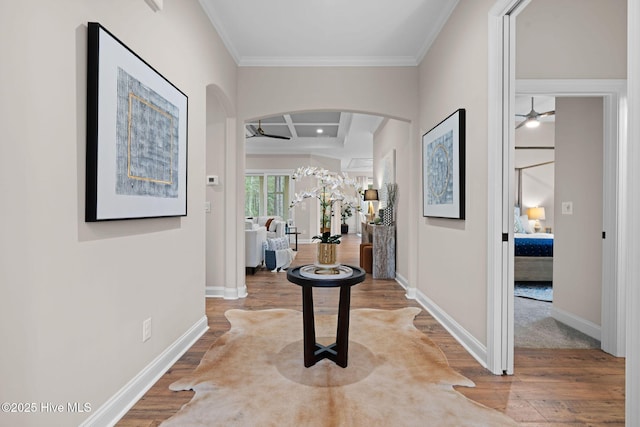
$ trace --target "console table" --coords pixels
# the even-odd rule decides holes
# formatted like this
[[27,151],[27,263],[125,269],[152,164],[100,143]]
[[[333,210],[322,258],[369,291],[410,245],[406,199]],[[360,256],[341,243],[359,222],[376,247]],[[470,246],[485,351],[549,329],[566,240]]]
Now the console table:
[[[345,369],[347,365],[350,301],[351,287],[365,280],[365,271],[357,267],[344,265],[353,270],[353,274],[347,277],[331,279],[325,278],[311,278],[302,275],[300,271],[306,265],[287,269],[287,280],[302,287],[303,326],[304,358],[304,366],[309,367],[326,357]],[[312,287],[340,287],[340,293],[337,326],[336,342],[328,346],[324,346],[316,342]]]
[[362,223],[362,243],[373,243],[373,249],[372,256],[373,260],[372,271],[374,278],[387,279],[391,279],[395,278],[395,226],[376,225],[367,223]]
[[287,226],[285,232],[286,235],[289,236],[289,242],[291,245],[291,241],[290,237],[291,235],[295,235],[295,246],[294,251],[298,251],[298,236],[302,233],[297,231],[297,226]]

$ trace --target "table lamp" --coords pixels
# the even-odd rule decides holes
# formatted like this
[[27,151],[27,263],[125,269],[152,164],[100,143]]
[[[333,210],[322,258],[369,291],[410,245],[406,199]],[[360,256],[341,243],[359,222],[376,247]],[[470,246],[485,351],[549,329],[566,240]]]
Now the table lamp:
[[543,207],[532,207],[534,208],[529,208],[527,211],[527,215],[530,220],[535,220],[534,226],[534,230],[535,232],[539,232],[541,228],[540,220],[545,220],[545,208]]
[[378,195],[378,190],[374,189],[366,189],[364,195],[364,201],[368,201],[369,203],[368,214],[368,218],[369,222],[372,222],[374,218],[375,214],[373,206],[373,202],[379,200]]

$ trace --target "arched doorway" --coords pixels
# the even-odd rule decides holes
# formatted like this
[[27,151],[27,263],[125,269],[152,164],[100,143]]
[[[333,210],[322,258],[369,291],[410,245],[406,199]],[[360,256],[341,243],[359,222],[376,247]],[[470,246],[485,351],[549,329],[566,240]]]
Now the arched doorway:
[[205,188],[205,270],[206,296],[233,299],[246,296],[246,289],[236,285],[238,277],[235,260],[240,249],[235,228],[222,224],[233,224],[235,218],[241,215],[237,210],[238,193],[235,170],[236,156],[236,147],[234,110],[229,99],[217,85],[209,85],[206,90],[206,140],[205,179],[202,184]]
[[[352,140],[359,137],[357,133],[367,133],[366,127],[371,120],[375,121],[374,129],[369,135],[372,144],[371,153],[367,155],[371,161],[371,171],[375,167],[379,176],[368,176],[375,188],[380,187],[387,178],[382,176],[387,167],[382,164],[385,158],[392,158],[394,167],[396,163],[405,167],[398,166],[393,178],[407,197],[400,197],[398,208],[398,271],[399,282],[406,288],[409,283],[409,260],[412,252],[409,243],[411,222],[410,217],[412,210],[411,204],[414,200],[410,198],[412,183],[410,176],[410,168],[406,166],[413,157],[411,139],[413,134],[411,121],[385,117],[379,114],[343,111],[343,115],[352,116],[352,131],[350,135],[342,135],[342,139]],[[292,137],[285,121],[290,120],[289,115],[310,113],[310,111],[289,113],[266,114],[257,118],[246,119],[243,129],[243,136],[248,136],[247,141],[258,140],[264,147],[260,153],[263,158],[256,160],[251,149],[244,144],[246,162],[244,172],[258,176],[267,168],[266,174],[278,175],[291,173],[300,166],[315,165],[338,171],[345,171],[353,178],[364,176],[360,170],[347,167],[350,161],[365,160],[352,152],[348,152],[349,160],[342,159],[335,147],[315,152],[318,156],[309,155],[313,150],[300,150],[286,149],[296,143],[288,140],[256,138],[252,135],[261,123],[263,132],[271,135]],[[318,234],[314,227],[318,222],[312,214],[303,219],[297,211],[295,221],[301,234],[299,238],[301,243],[310,240],[310,236]],[[285,120],[273,118],[284,116],[288,116]],[[341,110],[327,109],[321,112],[337,111]],[[359,227],[352,221],[353,230]],[[339,224],[336,232],[341,232]],[[327,167],[328,162],[333,166]]]

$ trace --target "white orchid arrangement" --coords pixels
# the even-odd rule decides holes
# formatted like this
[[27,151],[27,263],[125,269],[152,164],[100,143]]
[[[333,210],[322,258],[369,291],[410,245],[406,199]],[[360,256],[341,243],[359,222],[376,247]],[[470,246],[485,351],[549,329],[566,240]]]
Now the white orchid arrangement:
[[353,179],[349,178],[346,173],[339,174],[322,168],[309,166],[299,168],[294,172],[292,179],[298,179],[306,177],[314,177],[318,179],[318,185],[306,191],[299,193],[295,193],[294,197],[290,205],[291,209],[307,198],[315,198],[320,201],[321,213],[321,235],[314,236],[313,239],[317,239],[324,243],[330,243],[339,244],[341,235],[330,235],[330,231],[323,231],[330,228],[330,224],[333,213],[334,204],[338,201],[344,201],[349,197],[342,191],[348,187],[354,188],[359,195],[362,191],[362,187]]

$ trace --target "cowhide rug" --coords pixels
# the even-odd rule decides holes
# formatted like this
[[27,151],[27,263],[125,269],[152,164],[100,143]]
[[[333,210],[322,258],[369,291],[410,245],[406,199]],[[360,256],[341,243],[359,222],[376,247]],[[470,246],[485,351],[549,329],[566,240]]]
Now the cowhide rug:
[[[474,383],[451,369],[442,351],[413,325],[413,319],[421,310],[417,308],[406,308],[393,311],[361,309],[351,310],[349,355],[348,368],[341,368],[326,359],[307,369],[303,365],[302,312],[280,309],[257,311],[230,310],[225,313],[231,324],[231,329],[213,344],[194,373],[170,385],[171,391],[195,390],[195,397],[162,426],[433,426],[516,426],[515,422],[503,414],[473,402],[454,390],[453,385],[473,387]],[[316,315],[316,332],[319,342],[327,345],[335,341],[336,315]]]

